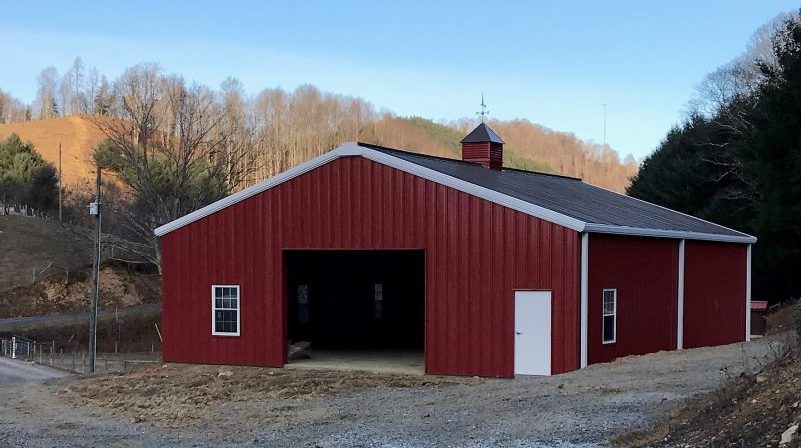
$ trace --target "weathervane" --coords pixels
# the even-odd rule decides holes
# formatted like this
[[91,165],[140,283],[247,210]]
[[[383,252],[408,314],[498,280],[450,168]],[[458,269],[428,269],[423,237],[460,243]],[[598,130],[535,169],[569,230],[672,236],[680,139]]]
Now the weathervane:
[[486,110],[486,105],[484,101],[483,91],[482,93],[480,107],[481,105],[481,110],[480,112],[476,112],[476,114],[481,116],[481,123],[484,123],[485,114],[486,115],[490,114],[488,110]]

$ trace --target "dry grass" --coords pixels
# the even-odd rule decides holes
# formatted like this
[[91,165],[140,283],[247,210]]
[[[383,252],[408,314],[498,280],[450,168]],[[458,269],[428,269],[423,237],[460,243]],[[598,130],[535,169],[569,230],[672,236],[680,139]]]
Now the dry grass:
[[381,374],[368,372],[280,369],[257,367],[165,364],[144,368],[130,373],[87,379],[76,383],[59,392],[68,400],[83,406],[87,405],[99,408],[102,413],[167,428],[182,428],[208,421],[223,407],[245,402],[264,402],[272,404],[286,404],[294,401],[370,388],[393,388],[436,387],[455,384],[470,384],[486,381],[478,378],[466,378]]
[[0,216],[0,288],[0,292],[19,286],[31,284],[35,280],[57,273],[64,275],[68,270],[74,273],[92,266],[92,246],[90,238],[90,230],[69,226],[62,226],[57,223],[42,219],[19,216]]

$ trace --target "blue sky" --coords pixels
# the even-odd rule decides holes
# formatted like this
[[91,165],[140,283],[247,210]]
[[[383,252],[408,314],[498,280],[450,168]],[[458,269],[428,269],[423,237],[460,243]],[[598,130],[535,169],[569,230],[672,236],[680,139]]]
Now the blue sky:
[[799,2],[774,0],[756,1],[625,1],[547,2],[393,1],[269,2],[225,1],[163,2],[146,0],[133,2],[50,1],[5,3],[0,19],[0,88],[28,102],[34,98],[38,71],[53,64],[63,73],[77,55],[112,78],[134,63],[158,61],[166,71],[216,87],[229,75],[239,78],[251,94],[276,85],[290,90],[307,82],[328,91],[362,97],[380,109],[439,120],[473,117],[483,90],[492,116],[501,119],[524,118],[556,130],[571,132],[588,141],[603,141],[603,103],[608,103],[607,142],[621,153],[642,157],[652,151],[670,127],[680,121],[696,84],[707,73],[742,52],[753,30],[779,13],[798,9]]

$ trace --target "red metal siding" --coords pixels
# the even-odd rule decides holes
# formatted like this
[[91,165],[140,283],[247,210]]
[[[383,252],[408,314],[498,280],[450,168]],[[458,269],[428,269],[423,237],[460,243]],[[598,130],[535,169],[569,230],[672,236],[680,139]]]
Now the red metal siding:
[[687,241],[685,247],[684,347],[689,348],[726,344],[745,340],[745,307],[747,245],[691,241]]
[[[622,356],[643,354],[676,348],[678,265],[678,240],[654,238],[591,234],[589,238],[588,305],[588,363],[607,362]],[[616,343],[602,345],[602,289],[617,289],[617,326]]]
[[[578,369],[578,279],[579,235],[573,231],[359,157],[347,157],[328,164],[166,235],[162,242],[163,255],[164,359],[170,361],[281,366],[286,362],[285,293],[282,249],[424,249],[426,254],[426,372],[434,374],[513,376],[514,289],[551,289],[553,296],[552,372],[559,373]],[[241,337],[211,336],[211,283],[241,284]]]

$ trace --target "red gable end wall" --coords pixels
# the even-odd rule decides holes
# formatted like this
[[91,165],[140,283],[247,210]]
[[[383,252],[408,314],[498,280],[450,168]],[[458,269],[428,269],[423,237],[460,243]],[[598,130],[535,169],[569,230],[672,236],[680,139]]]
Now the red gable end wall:
[[[514,289],[552,289],[552,372],[559,373],[578,369],[579,233],[359,157],[347,157],[335,161],[172,232],[162,237],[164,357],[167,361],[279,366],[286,362],[286,306],[283,249],[425,249],[426,280],[425,355],[427,373],[496,376],[513,376]],[[241,284],[241,337],[211,336],[211,284]]]

